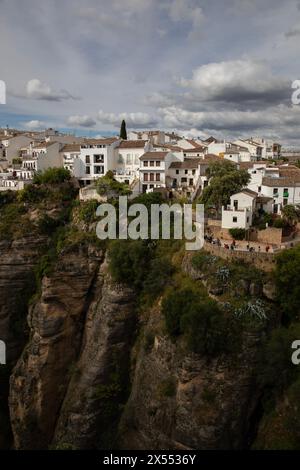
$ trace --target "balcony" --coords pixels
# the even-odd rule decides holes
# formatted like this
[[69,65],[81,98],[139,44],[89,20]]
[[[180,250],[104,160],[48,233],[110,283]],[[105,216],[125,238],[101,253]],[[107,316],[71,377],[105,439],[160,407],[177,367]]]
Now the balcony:
[[276,194],[273,194],[273,198],[278,198],[279,194],[278,193],[274,193]]
[[283,192],[283,196],[284,198],[288,198],[289,197],[289,193],[287,192]]

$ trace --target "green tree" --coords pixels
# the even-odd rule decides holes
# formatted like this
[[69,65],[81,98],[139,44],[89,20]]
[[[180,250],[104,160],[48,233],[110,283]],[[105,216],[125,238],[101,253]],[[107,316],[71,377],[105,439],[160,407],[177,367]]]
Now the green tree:
[[276,261],[275,277],[277,290],[278,299],[284,312],[289,319],[299,319],[300,311],[300,246],[287,250],[285,250],[277,256]]
[[292,225],[299,220],[300,216],[300,211],[295,206],[291,205],[287,205],[282,208],[282,212],[283,218],[287,221],[289,225]]
[[245,170],[238,170],[231,162],[225,161],[211,163],[207,171],[210,184],[204,189],[200,198],[200,203],[203,203],[206,207],[213,206],[220,214],[222,206],[226,206],[230,201],[230,197],[234,194],[242,190],[248,183],[250,179],[249,173]]
[[127,140],[127,136],[126,123],[124,119],[121,124],[120,133],[120,138],[124,140]]

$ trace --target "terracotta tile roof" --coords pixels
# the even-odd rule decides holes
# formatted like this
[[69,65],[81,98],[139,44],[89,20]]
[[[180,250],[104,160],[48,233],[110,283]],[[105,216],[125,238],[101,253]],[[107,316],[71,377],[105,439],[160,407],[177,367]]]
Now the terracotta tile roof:
[[80,144],[66,144],[61,150],[61,152],[80,152]]
[[194,159],[196,160],[186,160],[183,162],[172,162],[169,168],[174,169],[194,169],[198,168],[198,164],[199,164],[198,160]]
[[247,188],[244,189],[239,192],[250,196],[254,198],[256,198],[258,195],[258,193]]
[[264,177],[262,180],[262,184],[263,186],[274,187],[295,187],[293,186],[299,187],[300,185],[300,176],[296,176],[298,177],[274,177],[276,178],[268,177]]
[[107,137],[109,138],[96,139],[90,138],[92,139],[86,138],[81,144],[81,146],[86,144],[89,145],[110,145],[118,140],[118,138],[116,137]]
[[199,147],[195,147],[191,149],[183,149],[183,152],[186,153],[193,153],[198,152],[200,153],[206,151],[207,148],[202,146],[197,146]]
[[169,152],[160,152],[156,151],[158,152],[147,152],[143,154],[140,158],[140,160],[164,160],[166,156]]
[[122,140],[119,145],[119,148],[144,148],[146,143],[149,142],[146,140]]

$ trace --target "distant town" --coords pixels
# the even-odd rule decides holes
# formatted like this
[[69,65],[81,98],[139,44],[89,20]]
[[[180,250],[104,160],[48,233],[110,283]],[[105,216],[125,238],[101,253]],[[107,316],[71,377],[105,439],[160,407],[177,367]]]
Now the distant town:
[[228,161],[238,170],[246,170],[249,175],[247,184],[239,191],[231,195],[229,205],[223,205],[218,213],[213,206],[206,212],[207,232],[206,241],[233,250],[271,252],[294,245],[298,238],[298,221],[296,216],[300,204],[300,152],[285,150],[280,143],[257,137],[238,139],[233,141],[219,140],[212,136],[205,140],[187,138],[176,133],[157,130],[133,131],[125,132],[121,137],[86,138],[61,133],[51,128],[41,132],[31,132],[12,129],[0,129],[0,191],[20,191],[32,182],[35,174],[51,168],[65,168],[77,179],[80,187],[80,199],[85,200],[99,198],[95,188],[96,181],[108,173],[112,173],[115,180],[128,186],[133,196],[159,191],[165,193],[167,197],[182,198],[189,202],[197,201],[211,182],[211,175],[209,169],[212,165]]

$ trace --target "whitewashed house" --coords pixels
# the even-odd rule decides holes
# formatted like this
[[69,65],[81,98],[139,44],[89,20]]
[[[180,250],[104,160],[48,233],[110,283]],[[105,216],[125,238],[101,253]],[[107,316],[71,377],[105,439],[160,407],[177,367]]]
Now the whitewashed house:
[[168,170],[172,162],[178,159],[170,152],[149,151],[143,154],[140,158],[141,165],[140,166],[140,191],[143,192],[151,191],[155,188],[166,187],[166,179]]
[[86,139],[84,143],[80,144],[80,156],[74,160],[73,167],[73,173],[76,178],[78,178],[81,185],[87,185],[104,175],[110,170],[112,171],[115,169],[116,153],[116,149],[120,140],[115,138],[106,138],[102,139]]
[[32,141],[32,138],[25,135],[21,135],[13,136],[7,136],[3,138],[1,142],[2,142],[3,147],[2,152],[2,157],[8,160],[9,163],[12,163],[13,159],[18,158],[20,155],[20,151],[22,147],[29,146]]
[[255,209],[255,200],[258,194],[248,189],[245,189],[240,192],[233,195],[230,199],[230,205],[226,207],[222,207],[222,227],[227,229],[236,228],[249,229],[252,224],[252,220]]
[[132,184],[134,180],[139,178],[140,158],[145,152],[149,151],[152,147],[149,140],[121,140],[116,148],[115,166],[114,169],[115,178],[120,182],[128,184]]
[[81,150],[80,149],[80,144],[66,144],[61,148],[60,152],[62,156],[62,159],[64,168],[70,171],[73,176],[74,173],[74,161],[79,158]]

